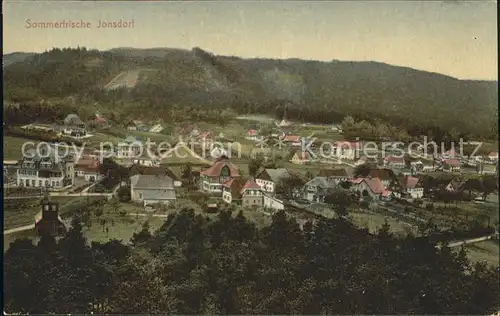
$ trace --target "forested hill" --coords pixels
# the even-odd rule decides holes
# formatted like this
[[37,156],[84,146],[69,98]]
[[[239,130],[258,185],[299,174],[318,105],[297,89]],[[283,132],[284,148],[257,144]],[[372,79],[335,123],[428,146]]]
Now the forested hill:
[[[244,59],[236,57],[216,56],[198,48],[187,50],[163,48],[145,49],[119,48],[104,52],[79,49],[55,49],[7,66],[4,70],[6,98],[15,101],[36,98],[82,94],[98,102],[109,103],[109,99],[124,98],[133,103],[135,108],[147,108],[160,113],[174,106],[231,107],[240,112],[268,113],[273,115],[282,113],[285,105],[289,103],[288,116],[313,121],[332,122],[348,115],[367,120],[380,119],[392,124],[405,126],[409,130],[439,129],[444,130],[457,129],[462,133],[490,137],[497,134],[497,116],[498,90],[496,81],[459,80],[448,76],[375,62],[360,62],[338,61],[324,62],[294,59],[281,60],[265,59]],[[137,87],[128,91],[103,92],[103,86],[122,71],[148,69],[139,75]]]

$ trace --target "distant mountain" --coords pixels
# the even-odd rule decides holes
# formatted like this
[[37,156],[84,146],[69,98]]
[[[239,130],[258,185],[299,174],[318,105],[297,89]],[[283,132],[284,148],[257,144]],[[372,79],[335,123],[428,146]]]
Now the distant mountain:
[[26,60],[29,57],[36,55],[35,53],[13,52],[15,53],[5,54],[3,56],[3,67],[5,67],[10,65],[13,63]]
[[376,118],[395,124],[404,124],[423,132],[427,129],[436,127],[442,130],[456,129],[461,132],[492,136],[497,133],[497,119],[498,89],[496,81],[460,80],[449,76],[376,62],[357,62],[333,60],[328,62],[294,59],[281,60],[273,59],[246,59],[230,56],[217,56],[198,48],[187,50],[167,48],[138,49],[134,48],[118,48],[103,52],[81,48],[77,50],[65,49],[56,49],[12,65],[4,70],[4,77],[7,89],[6,97],[17,98],[28,90],[30,95],[61,96],[80,94],[101,95],[100,89],[126,70],[146,69],[155,71],[140,73],[130,96],[119,95],[138,104],[134,107],[152,111],[171,106],[230,107],[245,113],[249,112],[274,114],[288,104],[287,116],[309,120],[329,122],[347,115],[369,120]]

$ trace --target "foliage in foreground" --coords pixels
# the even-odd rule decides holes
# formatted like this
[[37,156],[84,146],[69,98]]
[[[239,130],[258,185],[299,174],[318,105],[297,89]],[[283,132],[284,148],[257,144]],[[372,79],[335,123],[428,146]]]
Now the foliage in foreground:
[[444,247],[439,250],[427,240],[410,237],[400,241],[392,237],[386,224],[377,235],[370,235],[340,219],[320,220],[315,227],[308,223],[302,229],[282,212],[276,214],[270,226],[259,230],[240,214],[235,217],[223,211],[215,222],[184,209],[179,214],[170,216],[159,230],[151,234],[147,223],[128,245],[116,240],[88,245],[83,236],[80,223],[76,218],[68,235],[57,242],[53,239],[43,238],[36,246],[27,240],[16,240],[5,254],[4,268],[5,286],[5,308],[6,312],[41,313],[158,313],[199,314],[470,314],[487,314],[499,308],[498,270],[479,264],[472,268],[466,258],[465,249],[455,253]]

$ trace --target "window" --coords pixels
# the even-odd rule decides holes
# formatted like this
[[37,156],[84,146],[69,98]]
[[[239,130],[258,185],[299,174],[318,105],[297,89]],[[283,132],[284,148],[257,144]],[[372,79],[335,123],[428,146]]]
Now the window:
[[29,187],[30,186],[29,181],[27,178],[25,181],[27,187]]
[[41,180],[39,180],[39,185],[40,187],[43,186],[43,181]]
[[139,195],[139,199],[143,199],[143,194],[141,193],[137,194]]
[[32,180],[32,186],[35,187],[36,185],[36,180]]

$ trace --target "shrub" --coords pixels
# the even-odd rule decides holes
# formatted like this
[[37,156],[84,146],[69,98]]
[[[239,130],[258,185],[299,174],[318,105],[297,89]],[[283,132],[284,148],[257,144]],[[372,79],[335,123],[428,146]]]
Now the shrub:
[[425,208],[428,210],[434,210],[434,205],[431,203],[427,203],[429,204],[426,204]]
[[131,200],[130,189],[129,187],[125,186],[120,188],[119,188],[117,192],[118,198],[120,202],[128,202]]

